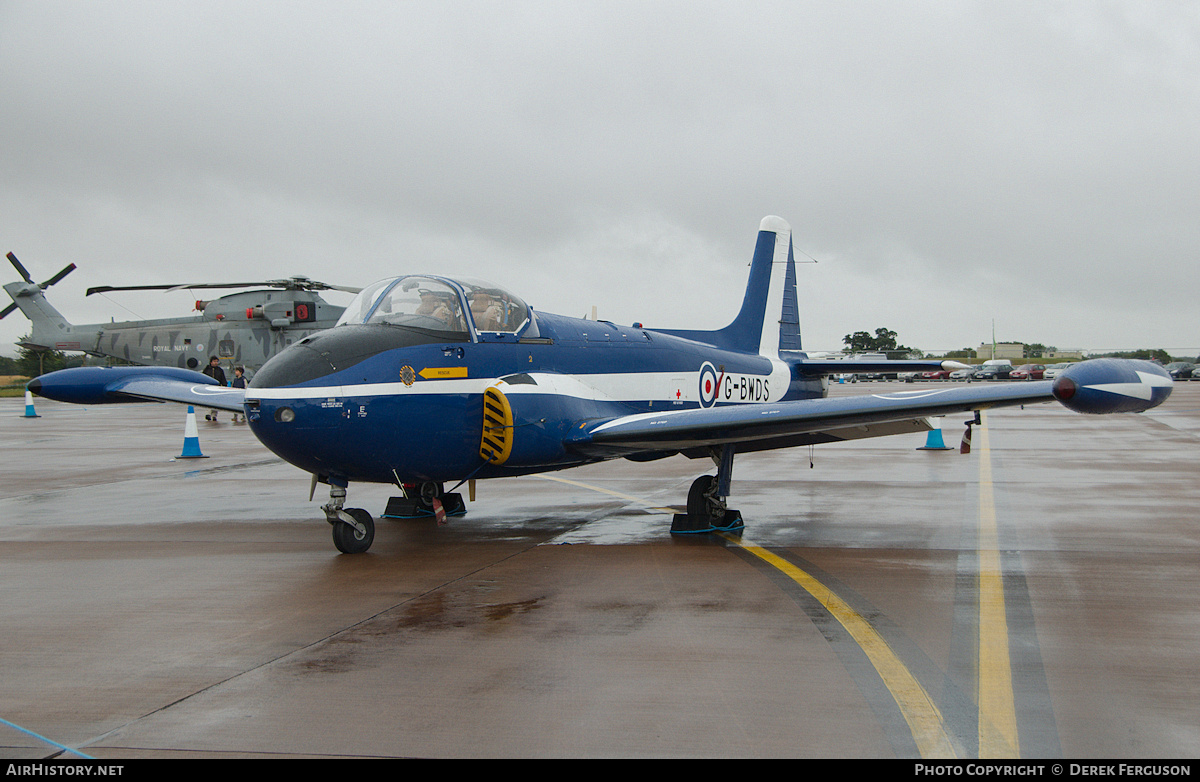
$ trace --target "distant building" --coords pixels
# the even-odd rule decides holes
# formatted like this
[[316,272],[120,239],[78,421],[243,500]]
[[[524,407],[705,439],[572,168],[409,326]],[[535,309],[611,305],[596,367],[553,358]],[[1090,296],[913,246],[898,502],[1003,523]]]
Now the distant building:
[[1024,355],[1024,343],[1019,343],[981,343],[977,350],[977,357],[981,360],[1004,359],[1022,359]]
[[1055,351],[1047,351],[1044,355],[1045,358],[1068,359],[1083,360],[1083,350],[1057,350]]

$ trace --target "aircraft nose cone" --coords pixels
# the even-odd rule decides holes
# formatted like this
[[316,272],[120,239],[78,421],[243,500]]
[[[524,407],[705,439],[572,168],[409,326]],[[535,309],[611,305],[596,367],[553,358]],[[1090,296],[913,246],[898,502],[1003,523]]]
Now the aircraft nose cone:
[[1065,401],[1073,398],[1078,388],[1076,383],[1070,378],[1066,376],[1059,376],[1055,380],[1052,386],[1052,393],[1054,397],[1060,401]]
[[40,378],[35,378],[28,383],[26,387],[31,393],[41,396],[42,383]]

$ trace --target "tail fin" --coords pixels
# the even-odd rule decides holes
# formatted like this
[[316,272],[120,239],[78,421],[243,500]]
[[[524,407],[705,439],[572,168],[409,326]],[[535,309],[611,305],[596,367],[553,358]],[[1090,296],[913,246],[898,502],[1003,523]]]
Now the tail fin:
[[[0,320],[19,308],[31,322],[32,329],[29,339],[23,341],[22,345],[50,349],[82,349],[79,335],[74,333],[74,328],[45,298],[43,291],[57,283],[76,268],[74,264],[69,265],[45,282],[39,284],[33,281],[28,272],[11,251],[6,257],[22,277],[24,281],[5,284],[3,288],[14,302],[0,312]],[[95,329],[85,335],[95,342]]]
[[659,330],[666,333],[728,349],[774,357],[782,350],[801,350],[801,345],[796,288],[796,273],[789,225],[781,217],[767,216],[761,222],[742,307],[734,321],[723,329],[710,331]]

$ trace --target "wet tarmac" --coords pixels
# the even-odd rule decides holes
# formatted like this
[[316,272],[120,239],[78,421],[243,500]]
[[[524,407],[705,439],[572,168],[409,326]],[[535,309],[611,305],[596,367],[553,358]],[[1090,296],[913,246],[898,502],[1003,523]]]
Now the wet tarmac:
[[[649,464],[621,461],[545,476],[482,483],[467,515],[440,528],[430,521],[380,521],[370,554],[338,555],[320,509],[325,490],[308,502],[309,477],[267,453],[243,425],[198,422],[204,459],[182,461],[184,410],[160,405],[76,407],[37,400],[38,419],[25,419],[23,399],[0,399],[0,628],[0,755],[7,758],[364,757],[1195,757],[1200,751],[1200,383],[1188,383],[1161,407],[1141,415],[1090,417],[1047,404],[987,413],[969,454],[922,450],[924,434],[737,457],[731,502],[748,521],[741,537],[670,536],[670,506],[682,504],[691,480],[712,466],[678,457]],[[351,485],[349,504],[381,513],[390,487]],[[965,415],[944,421],[945,444],[957,447]],[[895,384],[834,385],[834,394],[880,392]]]

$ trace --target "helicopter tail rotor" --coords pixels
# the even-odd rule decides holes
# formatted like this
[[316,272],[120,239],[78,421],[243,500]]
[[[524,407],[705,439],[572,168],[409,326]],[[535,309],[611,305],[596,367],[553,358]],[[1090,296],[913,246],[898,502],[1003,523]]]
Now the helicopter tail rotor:
[[45,282],[38,286],[44,290],[57,283],[70,273],[76,269],[76,265],[71,263]]
[[[34,283],[28,271],[12,252],[7,252],[7,258],[28,285],[35,286],[40,290],[45,290],[59,282],[77,268],[73,262],[65,267],[52,277],[42,283]],[[2,319],[19,307],[15,301],[0,312],[0,319]]]
[[28,272],[12,252],[8,252],[6,256],[24,280],[28,283],[34,283]]

